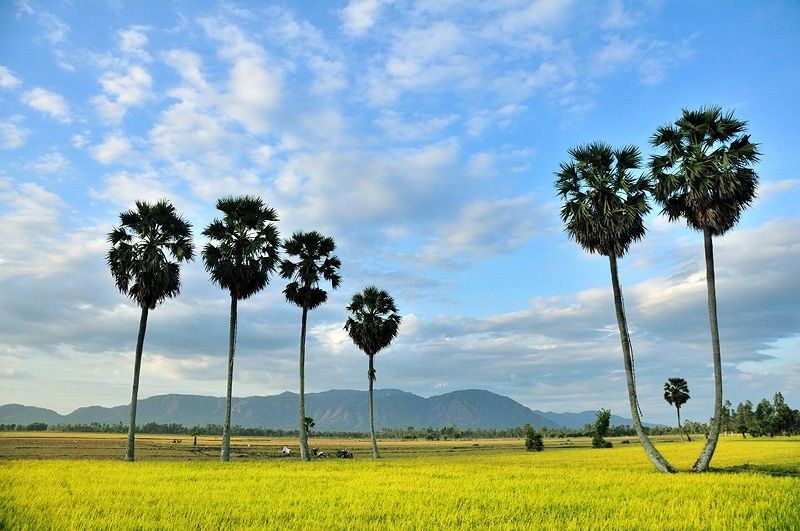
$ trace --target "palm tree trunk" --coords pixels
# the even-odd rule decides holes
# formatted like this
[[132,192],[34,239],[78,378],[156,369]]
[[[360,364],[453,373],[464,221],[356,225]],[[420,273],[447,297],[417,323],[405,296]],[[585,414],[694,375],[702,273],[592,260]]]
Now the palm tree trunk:
[[230,460],[230,437],[232,390],[236,333],[237,317],[237,298],[231,291],[231,303],[230,314],[229,337],[228,362],[227,380],[226,403],[223,431],[221,454],[220,460],[226,462]]
[[129,427],[127,441],[125,461],[134,461],[134,453],[137,405],[138,397],[139,380],[144,340],[149,309],[145,304],[142,308],[136,347],[132,392],[129,417]]
[[299,407],[300,435],[299,439],[300,447],[301,459],[305,461],[310,461],[310,456],[308,446],[308,434],[307,425],[305,419],[305,411],[304,380],[305,373],[304,369],[306,330],[308,309],[303,306],[301,329],[299,368]]
[[723,392],[722,383],[721,354],[717,314],[717,309],[712,235],[709,229],[704,229],[704,242],[706,266],[708,308],[711,336],[715,391],[714,415],[710,422],[709,434],[705,445],[692,469],[695,472],[703,472],[707,470],[716,448],[720,431],[722,411],[722,396]]
[[612,255],[609,257],[616,314],[620,335],[629,400],[634,427],[641,444],[650,460],[659,471],[673,473],[677,471],[658,451],[644,433],[639,414],[639,409],[634,377],[630,340],[622,299],[621,289],[619,283],[616,257]]
[[369,355],[369,367],[368,376],[369,380],[368,397],[369,418],[370,424],[371,444],[372,442],[373,457],[377,460],[380,456],[377,445],[374,424],[374,412],[373,393],[374,377],[375,373],[374,368],[374,355]]
[[678,424],[679,432],[682,443],[684,440],[683,430],[680,417],[680,407],[676,407]]

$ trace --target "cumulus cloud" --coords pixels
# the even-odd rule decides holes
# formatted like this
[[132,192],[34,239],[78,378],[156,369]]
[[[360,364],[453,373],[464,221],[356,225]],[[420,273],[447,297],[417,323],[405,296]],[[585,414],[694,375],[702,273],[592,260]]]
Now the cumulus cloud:
[[106,165],[116,162],[129,156],[131,152],[131,145],[128,139],[123,136],[115,135],[109,135],[102,143],[95,146],[91,149],[92,156],[99,162]]
[[12,73],[9,69],[3,66],[0,66],[0,88],[8,89],[9,88],[13,88],[17,86],[21,83],[19,79],[15,76]]
[[22,98],[23,103],[34,109],[49,115],[54,118],[62,122],[67,123],[71,122],[69,107],[64,98],[60,94],[38,87],[23,93]]
[[24,144],[26,139],[30,133],[30,130],[22,126],[23,117],[19,115],[15,115],[0,124],[0,148],[9,150],[18,148]]
[[366,33],[375,23],[380,14],[383,2],[380,0],[353,0],[344,8],[340,11],[340,15],[344,31],[349,34],[355,36],[360,36]]
[[152,84],[152,78],[146,70],[139,66],[130,66],[124,73],[110,72],[104,73],[99,81],[105,94],[94,96],[91,100],[101,115],[110,122],[116,122],[122,119],[129,108],[144,103],[150,96],[150,91]]

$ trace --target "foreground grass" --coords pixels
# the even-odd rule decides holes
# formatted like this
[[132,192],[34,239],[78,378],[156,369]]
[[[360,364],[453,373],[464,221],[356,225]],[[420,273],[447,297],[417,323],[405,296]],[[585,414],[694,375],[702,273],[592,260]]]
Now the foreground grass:
[[[346,529],[541,528],[568,529],[796,529],[800,520],[800,440],[722,440],[712,463],[716,471],[706,474],[659,475],[636,445],[621,445],[610,450],[572,449],[549,449],[542,453],[509,452],[491,453],[422,454],[386,459],[322,460],[310,463],[287,460],[229,463],[207,462],[138,462],[54,460],[0,460],[0,529]],[[689,469],[703,442],[682,444],[666,444],[659,448],[679,469]]]

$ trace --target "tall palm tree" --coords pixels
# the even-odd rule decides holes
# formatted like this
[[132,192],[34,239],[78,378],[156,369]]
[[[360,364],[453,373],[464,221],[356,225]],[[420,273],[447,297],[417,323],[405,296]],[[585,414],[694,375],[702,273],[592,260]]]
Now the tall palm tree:
[[706,267],[707,295],[715,386],[714,412],[707,441],[692,470],[698,472],[707,470],[717,444],[721,426],[723,390],[712,237],[724,234],[737,223],[743,211],[755,199],[758,177],[751,166],[758,161],[760,153],[746,132],[746,122],[736,119],[732,112],[725,113],[718,107],[712,106],[693,111],[684,109],[681,116],[675,123],[659,127],[651,138],[654,147],[666,149],[666,154],[652,155],[650,163],[651,174],[655,182],[654,196],[671,222],[683,218],[688,226],[703,233]]
[[192,260],[194,248],[191,238],[191,225],[179,216],[171,202],[160,200],[152,204],[136,201],[136,209],[120,213],[120,226],[114,228],[107,237],[111,247],[107,255],[107,262],[119,290],[131,298],[142,309],[136,346],[128,435],[125,460],[134,462],[134,443],[140,370],[148,313],[164,300],[178,295],[180,291],[180,262]]
[[299,365],[299,417],[301,458],[306,461],[310,460],[308,445],[308,428],[305,413],[304,385],[305,373],[305,346],[308,311],[316,308],[327,301],[327,292],[319,287],[321,280],[330,281],[332,289],[336,289],[342,280],[337,270],[342,266],[339,258],[333,254],[335,247],[334,240],[315,231],[294,233],[291,238],[283,242],[283,249],[288,257],[296,257],[296,262],[287,257],[281,261],[280,276],[290,281],[284,290],[286,300],[302,308]]
[[631,243],[642,238],[645,233],[643,217],[650,209],[647,196],[651,189],[651,182],[644,176],[634,178],[630,171],[641,167],[641,156],[637,147],[631,145],[616,150],[604,143],[594,143],[569,149],[572,161],[560,164],[556,184],[558,195],[566,200],[560,212],[567,234],[587,251],[609,257],[614,300],[623,356],[630,407],[635,430],[648,456],[659,471],[666,472],[676,471],[657,450],[643,431],[640,417],[633,365],[632,349],[618,276],[617,258],[624,256]]
[[368,394],[368,403],[371,439],[374,459],[380,457],[376,440],[374,424],[373,385],[375,379],[374,356],[382,349],[388,346],[397,335],[401,319],[393,299],[386,291],[380,290],[374,286],[368,286],[360,293],[355,294],[346,309],[353,315],[347,319],[344,328],[348,333],[355,345],[367,355],[369,360],[368,379],[369,383]]
[[690,398],[690,394],[688,385],[685,379],[677,377],[672,377],[667,380],[664,385],[664,398],[667,403],[676,406],[678,426],[681,439],[683,442],[683,430],[680,417],[680,409]]
[[230,292],[230,312],[226,404],[221,453],[221,461],[230,461],[230,435],[232,388],[237,322],[237,301],[246,299],[263,289],[269,282],[270,274],[274,272],[279,259],[280,239],[278,230],[272,222],[278,222],[277,212],[260,198],[245,196],[219,198],[215,207],[224,214],[223,219],[214,219],[202,233],[212,241],[205,245],[202,253],[206,268],[213,282]]

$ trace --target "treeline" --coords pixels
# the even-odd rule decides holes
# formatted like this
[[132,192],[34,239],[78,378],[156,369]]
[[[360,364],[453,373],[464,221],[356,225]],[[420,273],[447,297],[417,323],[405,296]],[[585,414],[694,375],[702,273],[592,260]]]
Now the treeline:
[[745,438],[748,434],[756,437],[763,436],[790,435],[800,434],[800,410],[791,408],[786,404],[782,393],[776,392],[772,401],[764,398],[754,407],[750,400],[738,404],[734,410],[730,401],[726,401],[722,413],[722,426],[726,432],[739,433]]

